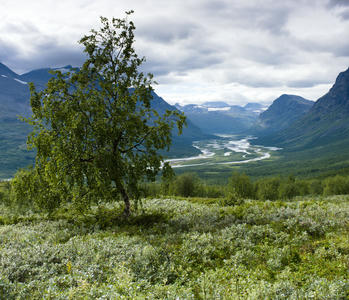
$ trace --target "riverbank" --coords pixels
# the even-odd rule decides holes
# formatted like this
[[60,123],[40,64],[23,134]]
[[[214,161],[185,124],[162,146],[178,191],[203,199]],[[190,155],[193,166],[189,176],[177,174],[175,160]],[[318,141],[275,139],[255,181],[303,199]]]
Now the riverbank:
[[249,142],[254,138],[253,136],[239,137],[232,135],[217,135],[217,138],[208,140],[194,142],[193,146],[202,152],[197,156],[172,159],[165,160],[170,163],[173,168],[180,168],[200,166],[242,164],[263,160],[270,158],[273,152],[280,150],[280,148],[274,147],[266,147],[259,145],[253,145]]

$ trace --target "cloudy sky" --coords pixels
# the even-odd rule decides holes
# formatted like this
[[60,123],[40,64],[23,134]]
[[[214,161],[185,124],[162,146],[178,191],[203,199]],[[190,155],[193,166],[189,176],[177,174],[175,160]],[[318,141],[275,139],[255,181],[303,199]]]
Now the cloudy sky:
[[36,68],[63,66],[69,64],[79,67],[84,59],[81,46],[76,42],[92,28],[99,28],[99,16],[123,18],[125,11],[133,9],[135,13],[131,16],[136,26],[136,47],[138,54],[147,57],[145,68],[154,74],[158,84],[155,88],[156,92],[170,103],[199,103],[207,101],[225,101],[232,104],[244,104],[248,102],[268,103],[283,93],[297,94],[314,101],[328,91],[339,72],[346,70],[349,66],[349,0],[174,0],[170,1],[158,0],[16,0],[0,0],[0,61],[20,74]]

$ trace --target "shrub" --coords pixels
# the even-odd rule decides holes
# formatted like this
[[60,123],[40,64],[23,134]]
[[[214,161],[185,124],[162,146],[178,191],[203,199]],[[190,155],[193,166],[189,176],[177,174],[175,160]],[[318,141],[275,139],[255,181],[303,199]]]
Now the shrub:
[[227,188],[228,192],[228,198],[235,199],[243,199],[254,198],[255,196],[254,186],[249,177],[245,174],[239,174],[238,172],[234,172],[230,180]]
[[14,178],[11,182],[11,199],[12,203],[19,207],[26,207],[43,209],[52,212],[55,208],[59,207],[62,201],[62,195],[58,190],[51,188],[47,181],[45,181],[43,177],[34,169],[30,168],[31,169],[25,169],[19,170],[16,174]]
[[260,180],[259,180],[256,185],[257,185],[257,198],[261,200],[275,200],[278,198],[279,194],[280,178],[268,178]]
[[323,193],[323,186],[321,180],[314,179],[309,182],[309,194],[314,195],[322,195]]
[[349,178],[344,176],[336,175],[338,176],[328,178],[324,180],[324,189],[323,191],[324,195],[334,195],[349,194]]
[[173,184],[173,188],[172,188],[175,195],[186,197],[191,197],[196,196],[196,194],[198,187],[198,176],[192,173],[185,173],[177,177]]
[[290,177],[286,180],[282,182],[280,182],[279,191],[279,197],[282,199],[290,199],[300,194],[300,189],[299,182],[296,182],[294,177],[292,176],[288,176]]

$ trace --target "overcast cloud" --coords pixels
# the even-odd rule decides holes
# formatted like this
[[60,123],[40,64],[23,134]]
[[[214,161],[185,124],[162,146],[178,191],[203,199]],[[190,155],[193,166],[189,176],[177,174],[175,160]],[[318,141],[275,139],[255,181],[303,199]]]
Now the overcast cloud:
[[170,103],[198,103],[206,101],[220,100],[235,104],[244,104],[248,102],[261,102],[268,103],[283,93],[291,93],[315,100],[328,91],[339,72],[346,70],[349,66],[349,0],[343,0],[201,0],[178,0],[174,1],[152,0],[59,0],[12,1],[0,0],[0,61],[18,73],[23,73],[36,68],[57,67],[67,65],[80,66],[84,59],[81,46],[77,42],[83,35],[88,33],[90,29],[99,27],[99,16],[123,18],[125,11],[133,9],[135,13],[132,18],[136,26],[136,49],[139,54],[146,56],[147,60],[144,69],[153,73],[158,84],[155,88],[157,93]]

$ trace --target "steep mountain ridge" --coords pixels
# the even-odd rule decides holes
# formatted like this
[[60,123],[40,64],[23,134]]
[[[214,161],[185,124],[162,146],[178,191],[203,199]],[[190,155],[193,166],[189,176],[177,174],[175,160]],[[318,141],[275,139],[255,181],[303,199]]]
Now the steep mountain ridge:
[[14,72],[9,68],[5,65],[0,62],[0,76],[4,77],[8,77],[6,76],[13,78],[11,77],[16,78],[20,76]]
[[294,151],[298,149],[303,149],[315,147],[331,147],[331,144],[335,144],[337,148],[342,144],[348,144],[349,140],[349,68],[345,71],[340,73],[331,89],[323,96],[319,98],[308,112],[300,119],[287,128],[273,136],[266,137],[259,140],[262,144],[272,144],[282,146]]
[[279,131],[288,127],[294,122],[299,119],[303,116],[310,110],[314,103],[314,102],[306,99],[296,95],[292,95],[284,94],[279,97],[275,99],[268,109],[260,114],[255,126],[256,134],[260,136],[266,135],[275,132]]
[[[15,171],[20,167],[24,167],[33,163],[34,153],[26,151],[26,138],[31,129],[27,124],[19,120],[17,116],[23,116],[27,117],[31,114],[31,110],[29,101],[30,97],[28,82],[33,82],[38,90],[43,90],[47,82],[53,76],[48,72],[51,70],[59,70],[63,72],[77,70],[70,66],[55,69],[47,68],[34,70],[22,75],[18,75],[3,64],[0,63],[0,178],[6,178],[12,176]],[[201,152],[192,146],[193,140],[197,140],[211,138],[212,136],[205,134],[189,120],[187,120],[187,128],[184,128],[182,136],[177,136],[177,129],[173,133],[173,141],[170,153],[163,152],[164,155],[169,156],[195,155]],[[159,97],[154,91],[152,103],[153,108],[160,112],[165,112],[166,108],[174,111],[175,107],[168,104],[164,99]]]

